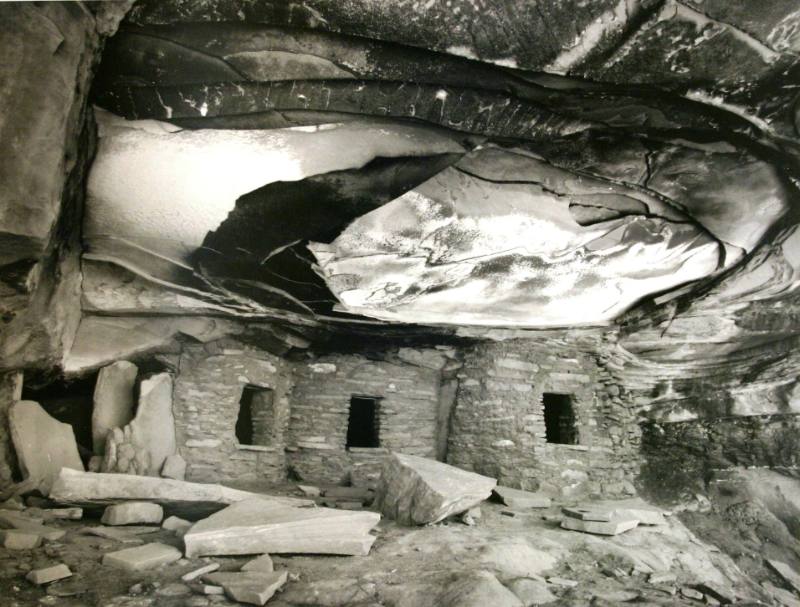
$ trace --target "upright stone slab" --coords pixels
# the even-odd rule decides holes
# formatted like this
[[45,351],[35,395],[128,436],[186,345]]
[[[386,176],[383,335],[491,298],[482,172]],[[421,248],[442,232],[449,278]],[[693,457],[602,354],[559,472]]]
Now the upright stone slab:
[[134,389],[138,368],[132,363],[125,361],[119,361],[103,368],[99,373],[95,388],[93,400],[92,428],[93,450],[95,454],[102,455],[105,449],[106,437],[109,431],[116,427],[122,427],[129,423],[133,417],[134,403]]
[[172,408],[172,395],[173,383],[171,375],[167,373],[160,373],[142,382],[140,388],[139,404],[135,418],[131,423],[134,439],[134,446],[146,450],[149,454],[150,467],[148,474],[156,476],[160,474],[161,469],[167,457],[176,453],[175,423]]
[[72,427],[68,424],[60,422],[51,417],[38,403],[31,401],[19,401],[11,407],[9,415],[10,430],[21,472],[26,479],[33,479],[37,488],[45,495],[49,494],[50,489],[61,468],[68,468],[83,471],[84,467],[81,461]]
[[394,453],[384,465],[375,504],[384,515],[406,525],[419,525],[437,522],[470,509],[490,496],[497,483],[494,479],[470,472],[433,460],[415,456]]

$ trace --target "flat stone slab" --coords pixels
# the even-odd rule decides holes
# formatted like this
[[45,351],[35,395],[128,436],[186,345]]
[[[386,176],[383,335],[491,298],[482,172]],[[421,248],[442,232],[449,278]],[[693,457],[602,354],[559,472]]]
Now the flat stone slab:
[[61,468],[70,468],[80,471],[84,470],[72,427],[53,418],[37,403],[32,401],[20,401],[11,406],[8,416],[10,433],[16,453],[20,469],[24,478],[33,480],[42,494],[47,495]]
[[375,539],[369,532],[381,520],[378,513],[363,511],[352,511],[324,508],[308,508],[289,506],[255,498],[239,502],[193,525],[183,538],[187,557],[203,555],[243,555],[247,554],[284,553],[366,555]]
[[239,602],[262,606],[285,584],[288,576],[286,571],[276,572],[240,573],[232,572],[214,573],[204,576],[206,580],[223,588],[227,596],[234,600]]
[[159,504],[170,514],[182,515],[191,518],[201,518],[235,502],[256,497],[270,500],[276,503],[299,506],[312,505],[314,501],[300,498],[265,496],[250,492],[233,489],[217,484],[196,483],[155,477],[120,474],[80,472],[63,468],[52,486],[50,498],[58,503],[82,505],[108,505],[127,500],[147,501]]
[[470,509],[490,496],[496,484],[496,480],[430,459],[403,454],[393,453],[384,465],[374,505],[386,516],[406,525],[420,525],[437,522]]
[[508,507],[517,509],[540,508],[549,508],[551,505],[551,498],[542,494],[497,485],[492,492]]
[[663,510],[649,504],[640,498],[633,498],[621,500],[605,500],[594,502],[590,504],[582,504],[578,507],[598,511],[604,510],[610,512],[612,518],[622,518],[635,519],[639,520],[640,525],[664,525],[666,522]]
[[25,510],[25,516],[32,516],[46,520],[80,520],[83,516],[83,509],[78,507],[64,508],[49,508],[45,509],[33,507]]
[[617,519],[609,521],[597,521],[583,520],[566,516],[561,523],[561,527],[565,529],[600,535],[612,536],[621,534],[638,526],[638,520],[634,519]]
[[128,526],[126,527],[86,527],[81,530],[84,533],[97,536],[127,544],[140,544],[144,541],[137,536],[159,531],[156,527],[138,527]]
[[583,521],[604,522],[611,522],[614,518],[613,513],[608,510],[603,510],[586,507],[562,507],[562,513],[567,517]]
[[101,520],[103,524],[112,526],[136,524],[160,524],[163,518],[163,509],[160,505],[148,502],[141,502],[133,501],[128,503],[117,504],[106,507]]
[[182,558],[181,552],[176,548],[159,543],[150,543],[105,554],[102,560],[103,564],[117,567],[132,572],[149,569],[177,561]]
[[54,566],[33,570],[26,575],[26,579],[32,583],[40,585],[71,577],[73,574],[67,565],[62,563]]
[[118,361],[101,369],[96,382],[93,399],[92,428],[93,452],[98,455],[103,455],[108,432],[115,427],[121,428],[130,422],[133,417],[134,401],[134,387],[138,370],[137,366],[127,361]]

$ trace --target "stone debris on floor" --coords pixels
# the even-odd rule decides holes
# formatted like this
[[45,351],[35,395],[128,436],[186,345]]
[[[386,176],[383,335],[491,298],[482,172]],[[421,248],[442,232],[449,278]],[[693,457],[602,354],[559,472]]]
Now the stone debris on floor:
[[156,542],[145,545],[123,549],[105,554],[102,561],[104,565],[108,565],[118,567],[127,571],[134,572],[152,568],[179,560],[184,556],[177,548]]
[[228,572],[207,574],[205,578],[208,582],[221,586],[229,597],[238,602],[256,605],[264,605],[275,593],[283,587],[287,580],[287,571],[276,572]]
[[62,564],[52,566],[31,571],[26,575],[26,579],[35,584],[39,585],[46,584],[59,580],[71,577],[73,574],[67,565]]

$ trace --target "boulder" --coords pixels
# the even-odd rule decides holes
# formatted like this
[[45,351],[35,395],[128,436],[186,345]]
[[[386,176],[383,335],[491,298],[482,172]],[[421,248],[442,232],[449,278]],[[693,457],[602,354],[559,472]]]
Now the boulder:
[[337,554],[344,555],[366,555],[375,539],[369,532],[380,521],[380,515],[374,512],[341,510],[325,508],[301,508],[256,498],[239,502],[193,525],[183,538],[187,557],[206,555],[234,555],[276,553]]
[[44,495],[48,494],[53,483],[61,468],[68,468],[80,471],[84,470],[79,454],[73,430],[69,424],[60,422],[51,417],[38,403],[31,401],[18,401],[9,410],[9,424],[11,437],[15,448],[20,469],[25,479],[33,479],[37,487]]
[[163,518],[163,509],[160,505],[148,502],[136,502],[134,501],[125,503],[108,506],[105,510],[102,517],[101,522],[106,525],[154,524],[160,524]]
[[130,572],[134,572],[152,568],[179,560],[182,556],[181,552],[176,548],[159,543],[152,543],[104,554],[102,564],[118,567]]
[[165,478],[169,478],[177,480],[184,480],[187,465],[186,462],[182,456],[178,454],[174,454],[168,456],[165,460],[161,470],[161,476]]
[[138,368],[132,363],[125,361],[118,361],[101,369],[98,376],[93,397],[92,430],[93,452],[99,455],[104,454],[107,432],[116,427],[122,427],[129,423],[133,417],[134,403],[134,389]]
[[490,496],[496,480],[433,460],[415,456],[393,453],[384,465],[374,505],[386,516],[406,525],[419,525],[437,522],[470,509]]
[[191,518],[200,518],[217,511],[230,504],[249,498],[262,497],[276,503],[300,506],[312,505],[314,501],[298,498],[263,496],[258,494],[234,489],[215,484],[206,484],[151,477],[122,474],[92,473],[62,469],[51,491],[51,499],[60,503],[92,506],[107,505],[127,500],[149,501],[163,506],[169,514],[185,515]]
[[287,579],[287,571],[277,572],[243,573],[229,572],[213,573],[204,577],[210,582],[221,586],[229,597],[236,601],[260,606],[265,604],[285,583]]

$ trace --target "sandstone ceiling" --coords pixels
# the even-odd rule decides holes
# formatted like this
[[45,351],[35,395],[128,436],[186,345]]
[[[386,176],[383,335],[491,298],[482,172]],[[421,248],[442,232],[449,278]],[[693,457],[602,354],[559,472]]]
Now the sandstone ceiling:
[[648,337],[634,306],[648,305],[647,324],[676,323],[675,305],[694,307],[694,314],[786,296],[795,290],[800,262],[797,222],[800,14],[794,2],[775,2],[765,11],[740,2],[692,1],[497,2],[399,3],[309,1],[298,3],[221,0],[214,2],[138,2],[107,46],[94,92],[100,130],[97,156],[90,177],[84,235],[84,298],[90,308],[107,313],[136,309],[207,312],[255,318],[367,319],[435,325],[547,328],[633,323],[631,350],[647,351]]

